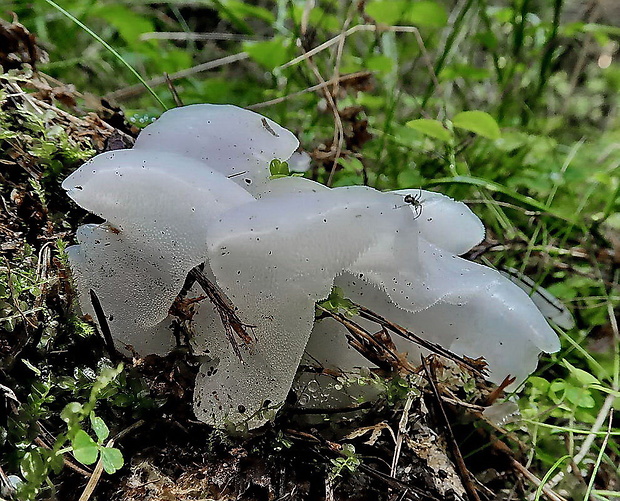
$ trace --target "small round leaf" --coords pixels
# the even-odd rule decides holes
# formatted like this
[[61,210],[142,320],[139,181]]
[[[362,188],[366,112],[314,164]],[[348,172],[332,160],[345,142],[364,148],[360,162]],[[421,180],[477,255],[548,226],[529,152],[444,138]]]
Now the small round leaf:
[[72,442],[73,454],[76,460],[83,464],[87,465],[95,463],[98,457],[99,449],[94,440],[83,430],[79,430]]
[[105,471],[109,474],[113,474],[124,465],[124,459],[120,450],[116,448],[110,447],[106,447],[101,449],[101,454],[103,467]]
[[92,428],[96,435],[99,443],[101,443],[106,440],[109,435],[109,430],[103,419],[97,416],[92,412],[90,416],[91,424]]
[[475,110],[473,111],[466,111],[459,113],[453,117],[452,122],[454,126],[459,128],[464,129],[490,139],[495,140],[501,138],[501,131],[495,119],[489,114],[482,111]]
[[445,142],[449,142],[451,140],[452,136],[451,132],[444,127],[440,121],[429,119],[417,119],[406,122],[406,126],[416,130],[426,135]]

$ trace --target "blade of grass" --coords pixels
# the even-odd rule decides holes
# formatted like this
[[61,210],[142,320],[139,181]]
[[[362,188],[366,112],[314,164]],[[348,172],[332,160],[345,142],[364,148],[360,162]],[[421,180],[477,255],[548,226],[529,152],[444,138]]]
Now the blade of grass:
[[550,33],[545,43],[539,71],[539,80],[538,85],[533,97],[529,102],[529,103],[532,108],[537,105],[547,85],[552,68],[551,69],[554,52],[557,47],[556,42],[563,5],[563,0],[554,0],[553,20]]
[[560,213],[554,209],[530,197],[522,195],[496,182],[471,176],[456,176],[452,177],[432,179],[425,182],[423,187],[440,185],[461,184],[485,188],[490,191],[498,192],[510,197],[524,205],[536,210],[547,213],[557,218],[580,227],[578,222]]
[[598,222],[599,224],[603,222],[609,218],[614,212],[614,208],[620,194],[620,182],[618,182],[613,193],[612,193],[607,202],[603,211],[603,216]]
[[219,0],[211,0],[217,10],[224,14],[224,15],[230,22],[233,26],[243,33],[247,35],[252,35],[253,31],[249,25],[242,19],[238,17],[235,13]]
[[98,35],[74,16],[52,0],[44,0],[50,5],[86,32],[110,52],[146,87],[148,91],[156,100],[160,104],[164,110],[168,109],[164,102],[160,98],[137,71],[110,45]]
[[620,492],[616,491],[604,490],[594,490],[590,493],[595,496],[604,496],[616,498],[620,498]]
[[[463,26],[466,15],[474,3],[474,0],[467,0],[457,15],[452,26],[452,28],[447,38],[442,52],[437,59],[434,69],[435,75],[439,75],[445,64],[458,34]],[[423,98],[421,108],[425,109],[428,102],[432,96],[436,88],[434,82],[431,80],[428,85]]]
[[612,428],[613,416],[613,410],[611,410],[609,414],[608,427],[607,433],[604,438],[603,442],[601,445],[600,450],[593,468],[590,479],[588,483],[587,489],[583,499],[586,500],[590,499],[590,495],[593,489],[597,474],[601,464],[602,460],[611,432]]
[[571,457],[570,455],[564,455],[555,462],[552,466],[546,473],[542,479],[540,484],[537,488],[535,495],[535,501],[539,501],[540,498],[543,492],[543,488],[553,473],[559,466],[562,462]]
[[604,377],[611,379],[611,375],[608,374],[608,372],[591,354],[576,341],[570,336],[563,331],[561,331],[561,337],[565,340],[570,344],[586,359],[602,374],[607,375]]
[[527,423],[546,428],[551,429],[558,432],[570,432],[579,435],[586,435],[605,436],[609,433],[610,436],[620,436],[620,431],[604,432],[599,431],[595,432],[591,430],[587,430],[554,425],[538,421],[532,420],[526,418],[522,418],[522,421]]

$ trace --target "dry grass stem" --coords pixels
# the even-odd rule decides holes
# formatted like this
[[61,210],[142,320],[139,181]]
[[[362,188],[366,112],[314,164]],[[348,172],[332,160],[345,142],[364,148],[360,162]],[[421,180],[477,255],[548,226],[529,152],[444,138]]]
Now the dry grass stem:
[[[250,56],[245,52],[240,52],[211,61],[197,65],[187,69],[170,74],[167,79],[165,76],[159,76],[147,81],[147,84],[152,87],[166,84],[167,80],[173,81],[179,79],[189,77],[199,73],[237,62],[248,58]],[[128,99],[144,93],[147,89],[143,84],[136,84],[107,94],[106,98],[111,100],[120,101]]]
[[[308,93],[323,89],[336,83],[335,79],[331,77],[331,79],[296,92],[288,94],[284,96],[266,101],[254,104],[247,107],[249,109],[254,110],[277,104]],[[361,71],[340,76],[337,79],[338,84],[351,80],[355,80],[361,78],[369,77],[372,73],[368,71]]]

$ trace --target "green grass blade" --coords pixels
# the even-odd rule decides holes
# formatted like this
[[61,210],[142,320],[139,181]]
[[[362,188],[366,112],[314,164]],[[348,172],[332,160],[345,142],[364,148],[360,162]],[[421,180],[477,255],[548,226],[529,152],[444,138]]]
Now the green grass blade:
[[609,434],[611,436],[620,436],[620,431],[605,432],[597,431],[599,432],[594,432],[591,430],[574,428],[554,425],[538,421],[532,420],[526,418],[522,418],[523,422],[549,429],[553,430],[556,432],[567,432],[576,434],[581,435],[586,435],[605,436]]
[[146,88],[150,94],[154,97],[164,110],[168,109],[166,105],[136,70],[109,44],[74,16],[52,0],[44,0],[50,5],[61,13],[77,25],[92,37],[116,57]]
[[611,433],[613,418],[613,410],[609,415],[609,419],[608,432],[605,436],[596,459],[594,466],[591,473],[586,492],[584,496],[584,500],[588,500],[594,487],[594,483],[596,479],[605,451]]
[[549,479],[553,473],[559,466],[564,460],[571,458],[571,455],[567,454],[558,459],[546,473],[536,491],[535,497],[535,501],[539,501],[543,491],[544,486]]
[[451,177],[432,179],[424,183],[424,187],[448,184],[462,184],[484,188],[493,192],[498,192],[510,197],[527,207],[549,214],[557,218],[577,226],[581,226],[578,221],[571,219],[552,208],[530,197],[522,195],[496,182],[471,176],[456,176]]

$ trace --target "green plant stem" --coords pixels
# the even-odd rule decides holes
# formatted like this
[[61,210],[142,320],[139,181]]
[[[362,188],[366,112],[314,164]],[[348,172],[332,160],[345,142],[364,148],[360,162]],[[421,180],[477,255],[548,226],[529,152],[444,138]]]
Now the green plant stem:
[[[487,0],[479,0],[479,14],[485,27],[489,33],[492,33],[492,27],[490,19],[487,12]],[[489,48],[490,53],[492,57],[493,61],[494,68],[497,75],[497,81],[500,86],[503,79],[503,70],[500,65],[499,61],[499,57],[497,51],[493,48]]]
[[253,33],[251,28],[244,20],[240,18],[224,4],[219,0],[211,0],[217,10],[222,12],[235,27],[245,35],[252,35]]
[[[508,67],[506,72],[501,91],[501,96],[507,96],[513,89],[509,89],[512,85],[515,89],[519,87],[514,82],[517,69],[521,63],[523,45],[525,40],[525,27],[527,23],[527,15],[529,11],[530,0],[522,0],[513,3],[521,5],[514,5],[512,22],[513,30],[513,39],[511,63]],[[507,107],[511,101],[510,99],[502,99],[498,111],[497,115],[500,122],[505,116]],[[525,114],[528,106],[520,106],[521,110],[521,124],[525,124]]]
[[[468,0],[461,10],[458,14],[453,24],[452,29],[447,39],[443,50],[436,63],[435,62],[434,71],[435,75],[439,75],[445,64],[448,56],[457,37],[462,27],[466,15],[474,3],[474,0]],[[427,104],[435,89],[434,83],[432,80],[428,85],[420,108],[425,109]]]
[[563,0],[555,0],[552,27],[551,32],[545,43],[545,48],[541,60],[539,75],[539,82],[533,98],[530,100],[529,105],[532,109],[536,105],[547,85],[549,76],[553,54],[556,47],[556,41],[563,4]]

